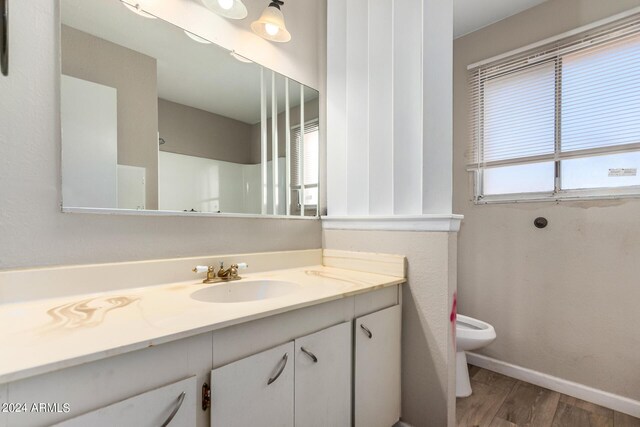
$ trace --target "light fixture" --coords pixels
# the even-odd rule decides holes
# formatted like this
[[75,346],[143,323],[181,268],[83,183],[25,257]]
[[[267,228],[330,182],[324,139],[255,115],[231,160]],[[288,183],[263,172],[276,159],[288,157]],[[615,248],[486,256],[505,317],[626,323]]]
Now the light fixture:
[[203,38],[192,33],[187,30],[184,30],[184,33],[191,39],[199,43],[204,44],[211,44],[212,42]]
[[244,19],[248,14],[246,6],[243,4],[242,0],[201,0],[205,7],[218,14],[224,17],[232,19]]
[[251,26],[252,30],[258,35],[268,40],[276,42],[287,42],[291,40],[291,35],[286,29],[284,17],[279,7],[285,3],[280,0],[272,0],[268,7],[263,12],[260,18],[252,23]]
[[156,16],[155,16],[144,11],[142,9],[139,3],[137,3],[134,5],[128,3],[123,0],[121,0],[122,4],[128,9],[134,13],[145,18],[152,19],[157,19]]
[[235,52],[236,51],[231,51],[230,54],[232,57],[241,62],[246,63],[253,63],[253,61]]

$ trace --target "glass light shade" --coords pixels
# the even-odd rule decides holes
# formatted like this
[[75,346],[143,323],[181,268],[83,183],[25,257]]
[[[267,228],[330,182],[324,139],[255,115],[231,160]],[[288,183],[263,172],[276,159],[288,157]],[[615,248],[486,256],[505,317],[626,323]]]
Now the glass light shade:
[[211,42],[210,41],[196,35],[186,30],[184,30],[184,33],[191,39],[199,43],[204,44],[211,44]]
[[221,16],[231,19],[244,19],[248,14],[247,7],[243,4],[242,0],[202,0],[203,5],[212,11]]
[[140,4],[133,5],[125,2],[121,0],[121,3],[128,9],[134,13],[145,18],[152,19],[157,19],[155,16],[148,13],[142,10]]
[[259,19],[253,22],[251,25],[253,32],[265,39],[276,42],[287,42],[291,40],[291,36],[286,28],[283,13],[277,8],[269,5],[264,11]]
[[234,51],[231,51],[230,54],[232,57],[241,62],[248,63],[253,63],[253,61],[239,54]]

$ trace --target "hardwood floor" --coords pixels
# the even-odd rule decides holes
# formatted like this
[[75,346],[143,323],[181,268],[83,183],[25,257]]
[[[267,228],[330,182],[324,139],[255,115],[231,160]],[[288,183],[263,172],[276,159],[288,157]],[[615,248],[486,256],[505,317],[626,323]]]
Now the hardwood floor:
[[469,365],[473,393],[470,397],[457,399],[457,410],[456,415],[458,427],[640,427],[640,420],[612,410],[490,371]]

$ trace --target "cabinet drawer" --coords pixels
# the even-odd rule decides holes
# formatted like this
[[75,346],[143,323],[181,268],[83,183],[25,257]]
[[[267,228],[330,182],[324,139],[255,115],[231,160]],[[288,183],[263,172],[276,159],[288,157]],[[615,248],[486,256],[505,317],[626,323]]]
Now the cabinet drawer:
[[352,322],[346,322],[295,340],[295,421],[296,427],[304,427],[349,426],[351,422],[351,387],[352,343],[351,338]]
[[[97,427],[156,427],[165,425],[179,427],[190,427],[195,425],[196,407],[196,377],[192,376],[184,380],[143,393],[54,425],[60,427],[84,427],[88,426]],[[171,421],[167,425],[165,423],[172,417]]]
[[211,427],[253,427],[258,426],[281,427],[292,427],[294,416],[294,343],[290,342],[285,344],[226,365],[211,371]]

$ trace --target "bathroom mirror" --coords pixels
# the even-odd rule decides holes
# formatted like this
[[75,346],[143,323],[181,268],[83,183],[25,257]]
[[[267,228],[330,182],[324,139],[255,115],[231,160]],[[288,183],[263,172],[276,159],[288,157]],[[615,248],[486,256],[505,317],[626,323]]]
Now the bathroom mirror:
[[156,211],[185,214],[234,214],[318,216],[318,155],[319,149],[318,92],[314,90],[119,0],[61,0],[61,117],[62,139],[62,199],[64,211],[118,211],[130,213]]

